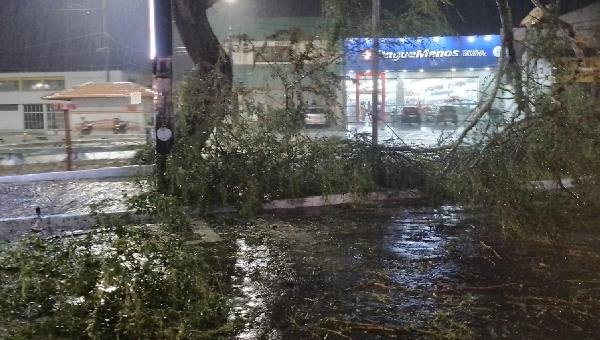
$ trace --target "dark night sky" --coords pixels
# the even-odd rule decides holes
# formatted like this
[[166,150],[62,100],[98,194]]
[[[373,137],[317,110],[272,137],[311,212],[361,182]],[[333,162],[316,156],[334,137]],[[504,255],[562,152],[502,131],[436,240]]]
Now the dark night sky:
[[[103,46],[109,41],[111,53],[111,63],[115,68],[144,69],[149,68],[148,45],[147,0],[108,0],[108,37],[103,38],[101,21],[100,0],[0,0],[3,5],[0,9],[0,72],[51,70],[71,70],[102,69],[104,64]],[[446,8],[449,19],[457,34],[486,34],[498,32],[500,26],[494,0],[452,0],[455,5]],[[248,11],[240,14],[259,16],[319,16],[321,12],[319,0],[238,0]],[[532,6],[529,0],[510,0],[514,11],[516,24],[528,13]],[[599,0],[563,0],[561,11],[567,12]],[[392,10],[404,4],[407,0],[382,0],[382,7]],[[87,7],[91,11],[81,11]]]
[[[458,34],[472,34],[491,33],[498,32],[500,25],[495,0],[451,0],[454,6],[449,6],[446,10],[450,22]],[[264,0],[257,2],[256,13],[257,16],[287,16],[291,14],[307,16],[316,16],[320,15],[320,0]],[[526,16],[533,7],[531,1],[527,0],[509,0],[516,23]],[[599,0],[561,0],[561,12],[568,12],[596,2]],[[397,7],[402,5],[406,2],[402,0],[381,0],[382,8],[392,10]],[[253,1],[251,0],[238,0],[241,1]]]
[[[467,35],[467,34],[490,33],[499,32],[500,23],[496,5],[494,0],[452,0],[454,5],[447,10],[449,20],[457,33]],[[534,7],[529,0],[510,0],[509,2],[513,11],[515,25],[517,25]],[[599,0],[562,0],[560,9],[561,13],[569,12],[590,4],[597,2]]]

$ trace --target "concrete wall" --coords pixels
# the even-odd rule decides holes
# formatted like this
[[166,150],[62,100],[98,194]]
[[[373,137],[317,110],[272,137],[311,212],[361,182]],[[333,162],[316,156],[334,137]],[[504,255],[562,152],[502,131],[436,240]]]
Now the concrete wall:
[[24,128],[23,112],[19,111],[0,111],[0,133],[3,131],[22,131]]

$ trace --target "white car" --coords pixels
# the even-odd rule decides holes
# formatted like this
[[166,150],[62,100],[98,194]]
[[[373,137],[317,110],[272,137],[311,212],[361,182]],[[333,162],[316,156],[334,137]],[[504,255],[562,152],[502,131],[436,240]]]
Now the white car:
[[308,107],[305,114],[304,122],[306,126],[328,126],[329,124],[327,116],[322,107]]

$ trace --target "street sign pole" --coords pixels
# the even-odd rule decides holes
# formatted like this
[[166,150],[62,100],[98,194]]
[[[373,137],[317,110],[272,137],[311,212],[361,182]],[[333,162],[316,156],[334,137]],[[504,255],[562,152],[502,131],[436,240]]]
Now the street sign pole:
[[67,171],[71,171],[72,169],[72,146],[71,135],[70,116],[68,107],[64,107],[63,113],[64,115],[65,135],[66,151]]
[[153,88],[155,95],[154,99],[155,119],[156,144],[158,183],[158,187],[161,192],[166,191],[166,162],[168,154],[170,153],[174,142],[174,118],[172,98],[172,78],[173,74],[172,65],[172,0],[150,0],[154,2],[154,11],[155,43],[156,49],[153,64]]

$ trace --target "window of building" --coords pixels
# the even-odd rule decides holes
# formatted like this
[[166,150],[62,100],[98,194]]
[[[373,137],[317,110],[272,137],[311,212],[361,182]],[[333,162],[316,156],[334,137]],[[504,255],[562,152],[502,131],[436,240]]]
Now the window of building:
[[7,80],[0,79],[0,91],[18,91],[19,89],[19,82],[18,80],[14,80],[6,79]]
[[264,46],[256,49],[256,60],[259,62],[290,62],[290,52],[291,46]]
[[27,79],[23,81],[23,90],[28,91],[44,91],[61,90],[65,88],[65,84],[63,79]]
[[52,105],[47,105],[47,121],[48,129],[64,129],[64,112],[62,111],[55,111],[52,107]]
[[18,104],[0,104],[0,111],[18,111]]
[[24,123],[25,129],[32,129],[30,130],[39,129],[44,129],[44,117],[43,104],[24,104]]

